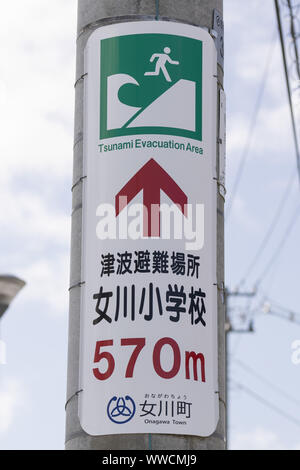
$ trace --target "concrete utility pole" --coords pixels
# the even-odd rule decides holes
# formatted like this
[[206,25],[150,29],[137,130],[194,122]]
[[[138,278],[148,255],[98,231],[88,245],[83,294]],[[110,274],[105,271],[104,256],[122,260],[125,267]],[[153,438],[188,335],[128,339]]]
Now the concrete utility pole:
[[[220,417],[218,426],[214,434],[207,438],[190,436],[155,434],[125,434],[94,437],[87,434],[81,428],[78,417],[79,371],[80,306],[81,292],[81,243],[82,221],[82,191],[83,165],[83,98],[84,66],[84,48],[89,37],[96,28],[116,23],[143,20],[153,21],[157,20],[174,21],[191,24],[213,30],[214,8],[222,14],[224,0],[78,0],[77,68],[76,75],[75,135],[74,141],[73,198],[71,256],[69,333],[68,378],[66,412],[66,450],[74,449],[147,450],[195,450],[224,449],[226,440],[225,411],[226,406],[225,387],[225,315],[224,297],[221,292],[224,282],[224,199],[218,194],[217,225],[217,263],[218,269],[217,280],[220,291],[218,302],[219,380],[219,411]],[[218,84],[220,90],[223,86],[223,70],[219,64],[218,69]],[[217,143],[217,155],[219,155],[219,143]]]
[[225,325],[226,339],[226,385],[227,404],[226,413],[226,430],[227,444],[230,444],[229,423],[229,412],[228,414],[229,398],[228,391],[229,387],[230,359],[228,350],[229,334],[234,333],[245,334],[254,333],[254,330],[252,321],[244,328],[237,328],[232,324],[230,312],[229,301],[229,297],[242,298],[246,298],[250,299],[256,296],[256,291],[248,292],[230,291],[226,287],[225,292],[225,315],[226,321]]

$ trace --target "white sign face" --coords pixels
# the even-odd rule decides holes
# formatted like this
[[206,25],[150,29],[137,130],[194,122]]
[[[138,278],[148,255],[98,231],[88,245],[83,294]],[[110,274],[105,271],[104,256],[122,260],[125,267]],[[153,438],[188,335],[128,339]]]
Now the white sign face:
[[216,51],[212,37],[202,29],[177,23],[158,21],[145,21],[116,24],[97,29],[89,39],[85,53],[84,176],[83,239],[80,372],[79,416],[82,427],[88,434],[95,435],[138,433],[159,433],[208,436],[215,431],[218,419],[216,244],[216,139],[217,79]]

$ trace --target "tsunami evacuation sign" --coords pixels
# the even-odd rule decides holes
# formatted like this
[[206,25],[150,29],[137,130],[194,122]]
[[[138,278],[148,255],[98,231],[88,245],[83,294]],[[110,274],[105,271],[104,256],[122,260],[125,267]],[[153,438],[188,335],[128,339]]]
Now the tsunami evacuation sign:
[[196,27],[164,21],[146,21],[116,24],[97,29],[90,37],[85,50],[84,133],[83,227],[81,319],[79,416],[82,427],[88,434],[95,435],[138,433],[159,433],[207,436],[215,431],[218,419],[216,242],[216,201],[217,195],[216,168],[217,56],[215,45],[208,32]]

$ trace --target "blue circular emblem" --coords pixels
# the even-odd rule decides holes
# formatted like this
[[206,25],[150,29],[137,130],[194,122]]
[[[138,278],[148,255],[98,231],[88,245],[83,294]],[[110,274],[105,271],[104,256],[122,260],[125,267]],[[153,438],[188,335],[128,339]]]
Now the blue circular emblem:
[[135,403],[131,397],[129,396],[122,397],[118,397],[114,396],[109,402],[107,408],[107,415],[111,421],[117,424],[123,424],[129,422],[133,417],[135,413],[136,409]]

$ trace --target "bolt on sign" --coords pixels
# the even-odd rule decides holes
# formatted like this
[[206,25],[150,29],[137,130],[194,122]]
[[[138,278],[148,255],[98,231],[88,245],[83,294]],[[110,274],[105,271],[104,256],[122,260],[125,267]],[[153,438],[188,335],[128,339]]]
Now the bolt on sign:
[[217,62],[215,45],[208,32],[196,27],[164,21],[146,21],[116,24],[97,29],[90,37],[85,50],[84,111],[84,179],[81,330],[79,416],[82,427],[88,434],[95,435],[138,433],[160,433],[208,436],[215,431],[218,419],[216,243],[216,154]]

